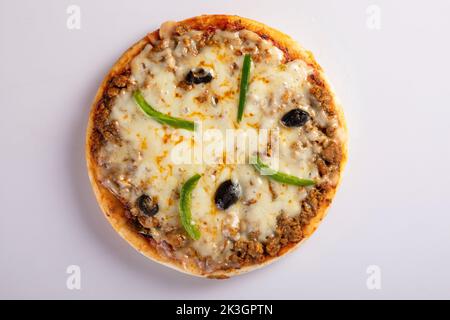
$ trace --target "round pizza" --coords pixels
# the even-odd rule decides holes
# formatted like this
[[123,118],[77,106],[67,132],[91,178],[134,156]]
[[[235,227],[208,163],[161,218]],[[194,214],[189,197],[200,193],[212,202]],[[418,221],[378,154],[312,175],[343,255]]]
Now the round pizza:
[[87,132],[86,153],[89,176],[97,199],[106,217],[117,232],[136,249],[149,258],[165,265],[190,274],[211,278],[225,278],[264,266],[291,251],[314,232],[330,204],[340,180],[346,156],[346,129],[342,112],[321,68],[311,54],[286,35],[263,24],[242,17],[223,15],[204,15],[177,22],[167,22],[128,49],[114,65],[100,86],[91,109]]

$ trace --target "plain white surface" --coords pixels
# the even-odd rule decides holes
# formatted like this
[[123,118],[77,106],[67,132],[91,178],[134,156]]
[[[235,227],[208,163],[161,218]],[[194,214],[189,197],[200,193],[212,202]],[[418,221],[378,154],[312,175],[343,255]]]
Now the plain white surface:
[[[449,169],[450,107],[448,85],[450,47],[448,43],[450,2],[375,1],[260,1],[198,1],[192,0],[142,1],[1,1],[0,8],[0,131],[1,135],[0,298],[141,298],[158,299],[281,298],[290,299],[313,298],[450,298],[450,250]],[[88,181],[84,158],[85,128],[91,101],[103,76],[124,50],[166,19],[178,20],[203,13],[229,13],[256,19],[287,33],[313,52],[325,70],[344,106],[350,133],[350,158],[341,187],[326,218],[319,229],[299,250],[270,266],[258,271],[225,281],[215,281],[190,277],[151,262],[136,252],[115,233],[101,214]],[[71,3],[81,7],[81,30],[66,29],[67,8]],[[81,267],[81,290],[68,290],[66,269],[70,264]],[[381,290],[368,290],[366,268],[374,264],[381,268]],[[366,26],[368,5],[379,5],[381,16],[381,30],[372,30]]]

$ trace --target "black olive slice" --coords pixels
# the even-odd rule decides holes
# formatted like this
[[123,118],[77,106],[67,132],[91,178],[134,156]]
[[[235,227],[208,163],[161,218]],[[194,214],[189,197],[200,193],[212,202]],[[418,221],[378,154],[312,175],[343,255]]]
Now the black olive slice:
[[230,180],[226,180],[220,185],[216,191],[215,196],[215,203],[218,209],[225,210],[229,208],[229,207],[237,202],[241,194],[241,188],[239,184],[234,183]]
[[153,216],[159,211],[159,207],[157,203],[153,201],[153,199],[149,196],[145,194],[141,194],[136,201],[137,205],[139,209],[144,215],[149,216]]
[[131,223],[135,230],[140,234],[147,238],[152,238],[152,235],[149,229],[143,227],[136,217],[135,219],[131,220]]
[[202,68],[195,68],[197,69],[190,70],[186,76],[185,80],[187,84],[192,84],[209,83],[213,78],[210,72],[209,72]]
[[297,108],[290,111],[285,114],[281,119],[281,123],[287,127],[298,127],[302,126],[308,121],[310,117],[308,113],[305,111],[301,109]]

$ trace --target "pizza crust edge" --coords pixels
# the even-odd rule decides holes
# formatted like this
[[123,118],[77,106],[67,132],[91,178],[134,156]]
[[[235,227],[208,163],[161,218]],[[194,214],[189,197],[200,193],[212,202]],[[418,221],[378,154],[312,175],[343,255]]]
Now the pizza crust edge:
[[321,68],[315,60],[311,52],[304,49],[296,42],[285,34],[259,22],[237,16],[221,15],[203,15],[184,20],[179,22],[192,28],[202,30],[211,27],[234,30],[247,29],[258,34],[263,38],[271,40],[277,47],[283,51],[288,59],[301,59],[312,65],[320,75],[322,88],[331,96],[330,105],[336,113],[339,120],[340,128],[346,133],[341,145],[342,158],[339,165],[339,181],[336,186],[327,191],[319,206],[316,214],[303,230],[304,238],[297,243],[290,243],[281,249],[276,257],[269,257],[261,263],[252,265],[244,266],[240,269],[222,270],[212,273],[204,274],[198,269],[187,269],[178,261],[159,254],[155,247],[146,239],[140,235],[136,231],[129,223],[125,213],[126,209],[118,199],[107,189],[103,186],[97,178],[99,168],[92,153],[95,142],[94,133],[95,129],[94,120],[98,104],[107,88],[109,81],[123,70],[132,59],[151,41],[159,38],[159,29],[147,35],[127,50],[112,67],[100,85],[92,104],[87,127],[85,152],[89,178],[97,200],[104,214],[116,232],[141,254],[157,262],[166,266],[188,274],[203,277],[222,279],[254,270],[273,262],[288,253],[294,250],[310,236],[317,228],[321,221],[325,216],[328,208],[342,179],[342,172],[347,160],[347,129],[342,109],[339,104]]

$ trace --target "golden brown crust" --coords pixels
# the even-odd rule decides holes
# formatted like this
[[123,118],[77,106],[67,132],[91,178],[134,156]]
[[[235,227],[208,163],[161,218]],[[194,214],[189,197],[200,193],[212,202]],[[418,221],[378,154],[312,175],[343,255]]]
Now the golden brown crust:
[[[124,72],[130,62],[149,42],[154,43],[159,37],[159,30],[155,30],[142,39],[125,52],[114,65],[103,81],[95,97],[90,114],[87,130],[86,145],[86,156],[88,172],[94,192],[102,210],[114,229],[137,250],[149,258],[170,267],[189,274],[211,278],[221,279],[256,269],[274,261],[279,257],[293,250],[314,232],[320,222],[324,218],[327,209],[336,191],[337,186],[324,189],[320,197],[320,201],[314,211],[315,214],[303,228],[302,240],[296,243],[291,242],[281,248],[275,256],[265,256],[264,260],[257,264],[245,265],[239,269],[217,271],[213,273],[203,274],[201,270],[193,266],[183,266],[181,262],[159,253],[155,241],[148,239],[137,233],[135,229],[131,226],[126,214],[126,209],[114,195],[100,183],[97,177],[99,168],[95,158],[96,151],[104,138],[95,122],[100,116],[102,99],[113,78]],[[312,54],[301,47],[288,36],[259,22],[237,16],[219,15],[204,15],[182,21],[178,23],[190,29],[205,30],[223,29],[228,30],[237,30],[246,29],[254,32],[271,41],[285,53],[286,60],[302,59],[315,69],[315,81],[317,93],[326,99],[326,110],[338,114],[339,126],[347,132],[342,111],[324,76],[321,68],[314,59]],[[341,157],[336,168],[340,180],[342,175],[342,171],[347,158],[346,142],[340,145]]]

